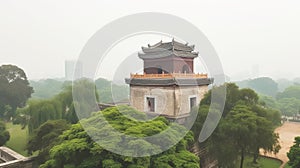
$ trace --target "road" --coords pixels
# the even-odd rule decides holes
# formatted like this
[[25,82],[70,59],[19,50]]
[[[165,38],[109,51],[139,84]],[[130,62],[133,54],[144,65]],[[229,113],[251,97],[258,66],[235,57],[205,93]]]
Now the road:
[[277,158],[283,161],[285,163],[281,166],[283,167],[284,164],[288,162],[287,152],[289,151],[291,146],[292,146],[294,141],[294,137],[299,136],[300,136],[300,123],[292,122],[285,122],[283,125],[275,129],[275,132],[279,134],[281,148],[278,154],[275,155],[271,154],[267,154],[267,156],[271,156],[272,157]]

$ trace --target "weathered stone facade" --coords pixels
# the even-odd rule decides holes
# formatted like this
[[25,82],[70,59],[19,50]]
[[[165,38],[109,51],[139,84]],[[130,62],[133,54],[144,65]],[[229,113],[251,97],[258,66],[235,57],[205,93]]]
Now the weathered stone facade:
[[142,53],[138,53],[139,58],[143,59],[144,67],[144,74],[131,74],[131,77],[126,79],[126,83],[130,85],[130,105],[140,111],[143,111],[149,114],[161,115],[171,120],[176,120],[180,123],[184,123],[186,118],[189,116],[191,109],[199,104],[204,95],[208,91],[208,87],[213,81],[213,79],[207,77],[207,74],[194,74],[194,58],[198,57],[198,52],[194,52],[194,45],[185,44],[178,42],[173,39],[171,42],[163,42],[161,41],[153,45],[148,45],[148,47],[142,47]]
[[190,103],[191,98],[195,98],[196,102],[196,105],[198,105],[208,89],[206,85],[202,86],[179,86],[173,85],[175,86],[130,86],[130,105],[134,107],[138,110],[148,112],[147,107],[148,109],[147,97],[151,97],[155,98],[155,109],[154,113],[160,114],[166,116],[174,118],[188,115],[191,109],[191,101]]

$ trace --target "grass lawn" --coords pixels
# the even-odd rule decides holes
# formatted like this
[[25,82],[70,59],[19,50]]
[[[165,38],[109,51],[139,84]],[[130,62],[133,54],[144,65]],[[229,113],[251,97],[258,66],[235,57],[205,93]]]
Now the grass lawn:
[[27,152],[25,149],[26,145],[28,141],[29,133],[28,134],[28,129],[26,128],[22,130],[21,127],[21,125],[14,125],[10,122],[8,123],[6,123],[6,129],[9,131],[10,135],[10,139],[6,144],[6,146],[21,154],[25,156],[27,156]]
[[[259,157],[258,162],[258,164],[254,164],[252,163],[253,159],[252,157],[246,157],[244,163],[243,168],[279,168],[281,164],[282,163],[276,160],[271,159],[263,157]],[[238,168],[239,166],[239,162],[237,166]]]
[[283,167],[286,168],[290,168],[292,167],[288,165],[288,163]]

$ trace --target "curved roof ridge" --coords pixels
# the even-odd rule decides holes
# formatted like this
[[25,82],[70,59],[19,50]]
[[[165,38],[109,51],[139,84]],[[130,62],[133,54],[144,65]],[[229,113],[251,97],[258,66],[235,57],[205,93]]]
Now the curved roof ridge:
[[173,37],[172,41],[168,42],[163,42],[162,40],[157,43],[153,45],[148,44],[148,47],[141,47],[143,52],[142,52],[138,54],[140,58],[144,59],[144,58],[148,59],[155,58],[159,58],[168,56],[173,54],[174,55],[179,57],[194,58],[198,56],[198,52],[196,52],[194,51],[195,45],[190,45],[186,42],[187,43],[183,43],[176,41]]

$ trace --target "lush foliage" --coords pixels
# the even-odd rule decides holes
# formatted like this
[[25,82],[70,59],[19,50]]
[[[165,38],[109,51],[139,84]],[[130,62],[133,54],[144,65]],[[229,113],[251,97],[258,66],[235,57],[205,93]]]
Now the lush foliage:
[[256,162],[260,148],[270,152],[277,152],[280,148],[278,141],[278,135],[273,132],[276,125],[280,124],[280,114],[277,110],[266,108],[263,103],[258,101],[258,96],[252,89],[239,89],[234,83],[229,83],[215,88],[207,93],[202,101],[201,101],[197,119],[192,129],[197,137],[197,132],[200,132],[202,127],[201,123],[203,123],[209,109],[211,93],[222,91],[221,87],[226,87],[226,100],[223,115],[219,124],[212,136],[204,143],[208,145],[209,153],[218,160],[219,165],[223,167],[233,167],[238,159],[240,158],[240,167],[243,166],[244,159],[246,154],[253,153],[253,162]]
[[49,120],[43,124],[33,132],[33,135],[31,136],[27,145],[27,149],[29,154],[32,154],[32,152],[39,151],[39,153],[37,159],[38,162],[41,163],[45,162],[49,157],[49,152],[50,150],[55,144],[62,132],[66,130],[70,127],[67,123],[66,120]]
[[287,88],[282,92],[277,95],[277,99],[288,98],[293,98],[300,99],[300,85],[295,85],[291,86]]
[[27,99],[30,98],[30,97],[33,92],[33,88],[29,86],[29,83],[26,76],[25,72],[20,68],[16,66],[12,65],[3,65],[1,66],[0,67],[0,117],[4,117],[7,119],[9,119],[15,115],[15,111],[17,107],[21,107],[25,106]]
[[104,103],[110,103],[124,101],[128,100],[129,90],[128,86],[126,85],[121,85],[113,84],[113,83],[102,78],[100,78],[95,81],[95,83],[96,87],[99,94],[99,102]]
[[[95,167],[171,167],[199,167],[199,159],[193,154],[187,151],[187,145],[193,142],[193,136],[190,131],[177,145],[166,151],[160,154],[149,157],[136,157],[122,156],[106,150],[107,148],[115,149],[122,148],[122,145],[129,145],[128,150],[134,150],[132,151],[122,151],[125,152],[133,152],[148,153],[150,149],[153,150],[153,148],[146,139],[133,140],[129,142],[123,142],[122,138],[116,136],[113,132],[107,131],[109,129],[105,125],[106,119],[109,124],[123,134],[138,137],[143,137],[153,135],[163,131],[170,127],[170,123],[165,119],[161,117],[149,121],[143,122],[132,119],[130,117],[146,118],[145,114],[126,106],[121,106],[117,107],[109,108],[101,112],[94,113],[93,116],[82,121],[83,125],[87,126],[87,132],[83,130],[82,126],[79,124],[72,125],[70,129],[64,132],[62,136],[60,136],[60,142],[50,150],[50,159],[45,164],[41,165],[42,168],[63,167],[78,167],[82,168]],[[177,129],[172,131],[172,135],[166,135],[161,143],[165,141],[173,141],[173,139],[183,127],[176,125]],[[95,143],[101,139],[101,145],[105,144],[106,149]],[[92,136],[93,140],[89,135],[94,133],[93,132],[98,134],[99,137]],[[101,115],[105,116],[105,120],[102,120]],[[161,148],[161,146],[156,146],[157,148]],[[118,109],[122,110],[121,114]]]
[[[81,79],[73,82],[73,86],[70,82],[62,82],[54,80],[49,79],[31,83],[38,89],[34,96],[39,97],[46,98],[61,90],[60,92],[51,98],[45,99],[33,99],[28,102],[26,107],[17,109],[17,114],[14,120],[14,124],[22,124],[24,128],[28,123],[29,132],[32,133],[32,131],[48,120],[65,119],[71,123],[77,123],[79,114],[79,118],[85,118],[90,116],[90,113],[96,109],[96,102],[113,102],[113,97],[115,101],[122,101],[128,98],[128,86],[121,86],[113,84],[111,82],[101,78],[100,78],[94,82],[87,79]],[[75,94],[78,94],[74,96],[72,90],[76,90]],[[92,99],[90,95],[95,95],[96,101],[93,96]],[[79,112],[76,115],[75,108]],[[63,89],[59,89],[62,85]],[[99,92],[101,96],[98,95]]]
[[4,122],[0,121],[0,146],[4,145],[10,138],[10,134],[9,133],[6,129],[5,124]]
[[60,80],[52,79],[42,79],[44,80],[34,81],[29,81],[30,85],[34,88],[34,92],[32,95],[32,99],[47,99],[51,98],[56,95],[60,93],[65,85],[69,85],[71,83],[69,82],[65,82]]
[[290,149],[290,150],[287,154],[287,155],[289,159],[289,160],[288,164],[293,168],[299,168],[300,166],[300,137],[296,137],[294,143],[294,144]]
[[[117,102],[121,101],[128,100],[129,91],[129,87],[126,85],[119,85],[112,83],[112,82],[102,78],[98,78],[95,82],[96,88],[99,95],[99,102],[104,103],[108,103]],[[44,79],[46,80],[33,81],[29,81],[31,86],[34,88],[34,92],[32,95],[32,99],[49,99],[60,93],[63,89],[65,87],[69,85],[71,85],[71,81],[65,81],[57,79]]]
[[[16,110],[18,115],[15,119],[14,123],[19,123],[24,125],[28,124],[28,129],[31,134],[35,128],[36,129],[41,125],[47,121],[50,120],[64,119],[72,123],[77,123],[78,119],[75,110],[76,103],[79,101],[81,106],[78,108],[82,115],[81,118],[84,114],[85,117],[89,116],[91,112],[96,106],[96,102],[85,99],[86,95],[89,94],[95,95],[98,97],[97,93],[91,93],[86,91],[92,91],[87,88],[93,88],[95,87],[94,83],[86,79],[80,79],[82,80],[75,81],[73,85],[68,85],[64,87],[62,92],[50,99],[40,100],[33,100],[29,101],[27,106],[24,108]],[[77,93],[78,95],[76,100],[73,100],[73,96],[72,91],[73,87],[79,91]]]
[[261,78],[250,79],[252,80],[247,80],[239,82],[237,82],[237,86],[238,85],[242,88],[250,88],[254,90],[259,93],[270,96],[275,97],[278,91],[278,84],[272,79],[268,77],[259,77]]
[[[264,102],[267,107],[275,109],[281,111],[283,115],[288,116],[294,116],[299,113],[300,109],[300,87],[299,83],[296,83],[297,80],[291,81],[282,79],[277,82],[279,83],[277,83],[270,78],[264,78],[259,78],[237,82],[238,85],[242,88],[250,88],[260,93],[260,100]],[[281,89],[277,89],[277,84],[280,88]]]

